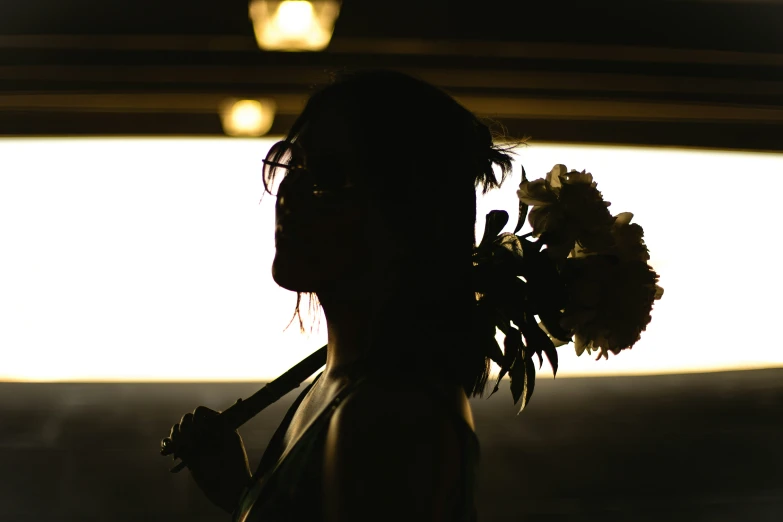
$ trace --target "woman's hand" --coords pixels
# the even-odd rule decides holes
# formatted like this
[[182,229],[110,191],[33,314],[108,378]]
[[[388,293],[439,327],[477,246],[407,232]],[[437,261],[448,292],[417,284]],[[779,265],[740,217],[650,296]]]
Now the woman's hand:
[[191,413],[185,414],[178,424],[173,425],[169,437],[175,450],[174,458],[180,458],[189,469],[192,476],[198,486],[211,501],[226,512],[232,513],[236,507],[243,489],[249,483],[251,476],[248,460],[241,437],[235,430],[226,430],[216,421],[220,413],[200,405]]

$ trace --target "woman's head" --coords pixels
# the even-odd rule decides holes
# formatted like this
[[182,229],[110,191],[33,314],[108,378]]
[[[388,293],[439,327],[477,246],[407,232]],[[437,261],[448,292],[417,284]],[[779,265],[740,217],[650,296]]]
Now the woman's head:
[[[448,328],[458,308],[467,314],[475,302],[470,280],[476,211],[476,188],[482,184],[485,191],[499,185],[511,168],[509,154],[493,145],[490,129],[443,91],[411,77],[390,71],[372,71],[344,75],[312,96],[280,149],[272,150],[265,161],[265,184],[272,192],[278,184],[276,254],[272,272],[279,285],[298,292],[318,292],[359,279],[370,280],[374,292],[386,285],[386,297],[376,314],[386,316],[402,307],[412,314],[427,315],[427,323],[434,328]],[[501,167],[500,180],[494,174],[493,165]],[[270,168],[279,163],[293,168]]]
[[[277,193],[275,242],[276,254],[273,266],[273,277],[280,286],[298,292],[318,292],[360,275],[369,266],[364,230],[370,198],[362,183],[366,174],[357,149],[356,128],[345,121],[336,106],[327,106],[308,117],[302,129],[277,150],[270,151],[268,161],[296,167],[274,171],[269,188]],[[275,158],[282,151],[284,156]]]
[[[285,141],[293,144],[271,153],[267,160],[274,163],[288,163],[291,150],[293,165],[307,164],[306,182],[295,184],[295,175],[284,181],[286,169],[267,169],[266,186],[278,185],[283,193],[276,208],[279,221],[278,254],[273,269],[277,282],[290,290],[308,292],[366,269],[380,254],[367,242],[382,240],[385,260],[396,254],[403,257],[420,254],[420,249],[434,244],[470,255],[474,239],[476,185],[484,183],[486,190],[499,184],[492,170],[492,161],[502,167],[504,177],[510,166],[508,157],[493,148],[489,129],[453,99],[435,87],[405,75],[387,71],[373,71],[345,75],[312,96]],[[326,189],[313,198],[311,181]],[[443,241],[435,235],[448,232],[451,237]]]

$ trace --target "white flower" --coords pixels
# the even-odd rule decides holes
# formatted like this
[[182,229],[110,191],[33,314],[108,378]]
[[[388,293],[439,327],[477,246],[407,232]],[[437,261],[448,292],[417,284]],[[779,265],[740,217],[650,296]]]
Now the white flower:
[[517,194],[520,200],[526,204],[535,207],[543,207],[557,202],[558,193],[561,186],[560,175],[565,173],[566,166],[558,164],[547,174],[546,179],[538,179],[533,181],[523,180],[520,184]]
[[609,352],[617,354],[622,350],[631,348],[639,339],[651,319],[650,313],[654,301],[663,296],[663,289],[657,285],[658,276],[644,260],[622,260],[615,256],[596,255],[569,259],[566,263],[566,276],[569,299],[560,326],[574,332],[576,353],[599,351],[599,356],[608,357]]
[[591,174],[586,172],[568,171],[565,165],[558,164],[547,174],[546,179],[522,182],[517,193],[520,201],[534,207],[529,214],[528,219],[533,229],[533,237],[543,237],[550,256],[556,259],[565,259],[577,244],[581,250],[591,252],[610,247],[612,242],[610,229],[613,222],[611,215],[607,208],[610,204],[604,201]]
[[643,228],[639,225],[630,223],[634,215],[628,211],[615,216],[611,231],[614,242],[613,253],[622,259],[648,261],[650,258],[649,252],[643,240]]

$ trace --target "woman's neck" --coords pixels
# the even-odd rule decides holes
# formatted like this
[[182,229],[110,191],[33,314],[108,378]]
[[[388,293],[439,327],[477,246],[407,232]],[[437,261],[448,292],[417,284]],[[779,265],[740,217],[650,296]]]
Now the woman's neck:
[[369,297],[353,292],[334,292],[319,292],[318,297],[326,318],[328,335],[326,367],[324,371],[324,379],[328,380],[345,376],[348,369],[357,363],[367,358],[370,352],[370,332],[372,303]]
[[355,281],[343,282],[329,290],[316,292],[326,318],[328,335],[327,358],[323,379],[328,381],[351,376],[351,370],[368,361],[378,352],[383,352],[384,365],[393,366],[395,355],[405,358],[416,352],[424,361],[427,349],[464,340],[460,334],[470,322],[464,306],[460,306],[462,296],[457,282],[435,277],[424,279],[420,276],[394,277],[390,274],[373,282],[368,278],[357,277]]

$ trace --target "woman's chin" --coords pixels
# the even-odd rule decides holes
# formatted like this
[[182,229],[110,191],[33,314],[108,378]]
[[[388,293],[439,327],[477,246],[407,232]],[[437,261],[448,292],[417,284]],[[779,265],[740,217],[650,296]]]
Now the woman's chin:
[[285,262],[276,257],[272,265],[272,276],[274,281],[281,287],[288,290],[298,292],[310,292],[314,291],[313,286],[313,282],[308,280],[305,270],[299,270],[290,263]]

